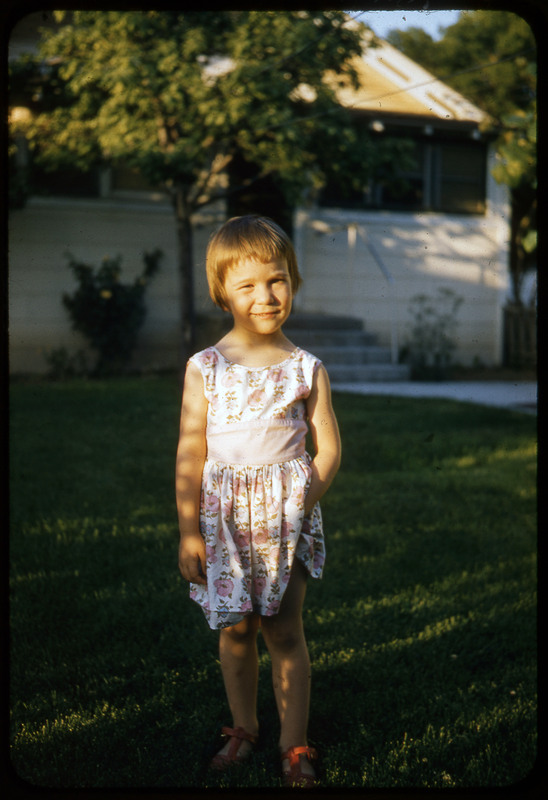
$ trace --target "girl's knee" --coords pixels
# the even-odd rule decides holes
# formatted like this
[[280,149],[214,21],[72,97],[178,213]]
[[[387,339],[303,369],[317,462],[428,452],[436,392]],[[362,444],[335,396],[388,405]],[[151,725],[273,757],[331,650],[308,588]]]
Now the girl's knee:
[[251,615],[243,618],[240,622],[235,625],[225,628],[221,630],[221,639],[236,644],[245,644],[255,640],[259,626],[259,619],[256,615]]
[[302,647],[306,647],[306,643],[301,620],[283,620],[275,616],[271,617],[263,617],[261,623],[263,637],[269,651],[275,650],[277,652],[287,654],[293,652]]

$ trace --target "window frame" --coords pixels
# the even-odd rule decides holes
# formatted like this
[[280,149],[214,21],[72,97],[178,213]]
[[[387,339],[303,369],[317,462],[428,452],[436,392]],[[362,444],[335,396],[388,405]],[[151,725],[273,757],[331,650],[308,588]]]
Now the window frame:
[[[395,176],[400,180],[421,183],[416,194],[420,199],[416,202],[391,196],[391,185],[373,177],[365,187],[359,200],[355,194],[346,200],[341,201],[341,192],[333,187],[326,186],[318,198],[318,205],[322,207],[336,207],[337,203],[330,202],[330,195],[337,199],[341,206],[347,209],[375,211],[398,211],[406,213],[433,212],[482,216],[486,214],[488,205],[487,188],[488,143],[485,139],[473,135],[461,136],[447,134],[434,136],[430,131],[417,136],[416,133],[398,134],[398,138],[405,138],[411,140],[416,144],[420,160],[416,169],[404,170]],[[444,166],[444,149],[446,153],[451,148],[462,148],[478,157],[478,169],[476,174],[470,176],[457,172],[449,172]],[[447,202],[447,185],[452,182],[468,188],[468,195],[463,201]],[[463,165],[468,159],[461,157]],[[396,138],[396,134],[391,133],[387,134]]]

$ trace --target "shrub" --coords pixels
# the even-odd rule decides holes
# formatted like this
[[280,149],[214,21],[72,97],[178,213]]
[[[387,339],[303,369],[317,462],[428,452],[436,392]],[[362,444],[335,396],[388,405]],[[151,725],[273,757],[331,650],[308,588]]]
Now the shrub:
[[62,347],[45,352],[45,357],[49,367],[47,378],[54,380],[64,380],[72,378],[86,376],[90,371],[85,352],[80,350],[73,354],[69,353],[66,348]]
[[409,312],[413,318],[403,357],[411,366],[411,377],[418,380],[425,379],[444,380],[447,376],[455,346],[454,336],[457,326],[456,314],[464,299],[449,289],[439,287],[437,299],[423,293],[412,297],[409,306]]
[[78,282],[78,287],[73,294],[63,294],[63,303],[69,314],[73,329],[82,333],[98,356],[93,372],[98,375],[108,375],[123,371],[130,359],[136,344],[138,333],[145,319],[146,311],[144,295],[148,284],[158,270],[162,252],[157,249],[151,253],[144,253],[144,271],[131,283],[121,283],[121,256],[113,259],[105,257],[97,270],[76,260],[71,254],[67,254],[69,265]]

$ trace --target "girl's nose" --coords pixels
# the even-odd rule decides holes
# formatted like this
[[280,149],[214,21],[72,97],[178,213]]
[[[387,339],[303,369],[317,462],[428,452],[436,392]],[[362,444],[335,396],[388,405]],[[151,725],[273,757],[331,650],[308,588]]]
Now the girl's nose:
[[257,285],[256,300],[260,303],[268,305],[275,301],[275,297],[273,289],[271,285],[266,283]]

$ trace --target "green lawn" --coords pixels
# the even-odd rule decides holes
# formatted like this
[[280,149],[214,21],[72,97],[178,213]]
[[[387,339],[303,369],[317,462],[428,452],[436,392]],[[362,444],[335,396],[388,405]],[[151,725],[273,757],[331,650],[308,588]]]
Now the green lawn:
[[[323,504],[328,554],[325,578],[309,585],[305,622],[314,669],[309,739],[320,750],[322,783],[336,787],[480,787],[512,784],[529,775],[536,758],[536,418],[524,414],[446,401],[335,395],[344,446],[343,466]],[[176,570],[177,534],[173,481],[180,389],[174,377],[18,384],[11,386],[11,700],[12,762],[20,778],[42,787],[278,787],[277,718],[270,682],[269,659],[262,641],[260,703],[263,740],[252,761],[231,778],[213,778],[204,771],[221,725],[230,722],[217,661],[217,635],[208,629],[200,609],[187,599],[188,589]]]

